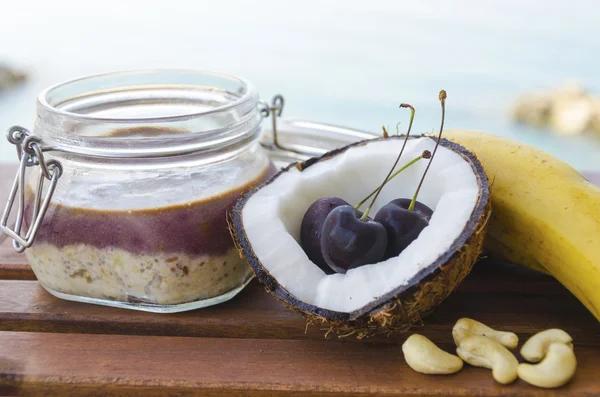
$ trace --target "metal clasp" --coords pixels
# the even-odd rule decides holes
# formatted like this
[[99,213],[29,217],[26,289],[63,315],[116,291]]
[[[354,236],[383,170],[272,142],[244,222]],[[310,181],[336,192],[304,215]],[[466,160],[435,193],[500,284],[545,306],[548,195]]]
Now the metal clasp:
[[[42,221],[63,170],[59,160],[45,160],[43,152],[51,149],[42,147],[41,139],[33,135],[25,128],[18,126],[13,126],[7,133],[7,140],[16,146],[20,163],[0,224],[0,230],[13,239],[13,248],[20,253],[32,245]],[[40,165],[41,169],[34,200],[30,226],[24,236],[21,232],[24,223],[25,211],[25,192],[26,186],[25,175],[27,167],[30,167]],[[17,216],[13,230],[8,224],[8,220],[18,195]],[[44,184],[46,179],[51,182],[45,197],[42,202]]]
[[260,143],[263,147],[271,151],[277,151],[296,154],[298,155],[311,157],[319,154],[319,151],[311,150],[311,148],[299,145],[283,145],[279,140],[277,125],[277,119],[281,117],[285,102],[284,97],[280,94],[278,94],[273,97],[270,105],[263,101],[261,103],[262,107],[260,111],[265,118],[271,116],[273,140],[272,144],[264,143]]
[[[271,159],[285,165],[297,161],[304,161],[312,157],[318,157],[330,150],[361,140],[372,139],[377,135],[366,131],[330,124],[298,119],[282,119],[278,125],[277,119],[281,119],[285,99],[279,94],[273,97],[270,105],[265,101],[259,101],[260,113],[265,118],[271,116],[272,126],[272,139],[265,135],[261,142],[262,147],[269,151],[269,155]],[[282,144],[279,138],[284,135],[285,140],[300,140],[302,144],[286,142]]]

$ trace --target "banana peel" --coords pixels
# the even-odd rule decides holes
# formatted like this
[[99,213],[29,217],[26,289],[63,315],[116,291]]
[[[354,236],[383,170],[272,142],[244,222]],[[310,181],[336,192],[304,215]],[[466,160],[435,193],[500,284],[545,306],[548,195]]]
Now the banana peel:
[[476,131],[454,130],[444,132],[445,138],[463,146],[476,155],[492,183],[491,194],[493,208],[484,248],[500,258],[551,274],[577,297],[600,322],[600,189],[589,182],[575,169],[553,156],[535,147],[506,138]]
[[523,252],[516,247],[512,247],[499,240],[493,236],[486,236],[484,243],[484,250],[496,257],[511,263],[521,265],[541,273],[550,274],[536,258],[529,252]]

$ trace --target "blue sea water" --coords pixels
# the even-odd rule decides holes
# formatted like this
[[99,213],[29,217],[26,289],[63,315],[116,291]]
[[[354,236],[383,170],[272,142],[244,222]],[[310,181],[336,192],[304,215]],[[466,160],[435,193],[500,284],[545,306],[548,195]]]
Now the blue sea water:
[[[286,96],[286,107],[284,115],[378,131],[381,125],[394,126],[397,121],[408,122],[408,112],[397,109],[400,102],[409,102],[417,108],[415,131],[428,132],[439,127],[439,89],[448,90],[447,127],[476,129],[510,137],[535,145],[556,155],[580,170],[600,170],[600,140],[586,137],[557,137],[547,132],[513,124],[509,117],[510,106],[521,93],[560,85],[567,80],[578,81],[591,90],[600,93],[600,41],[598,37],[600,22],[600,4],[595,0],[519,0],[342,1],[310,0],[299,2],[268,0],[258,1],[149,1],[105,0],[98,2],[67,0],[41,1],[22,0],[0,3],[0,61],[26,69],[31,76],[26,84],[0,94],[0,130],[15,124],[31,127],[35,117],[35,98],[40,91],[49,85],[82,76],[119,70],[160,67],[193,68],[226,72],[247,78],[255,84],[265,100],[279,92]],[[2,139],[0,143],[0,161],[16,161],[14,150]]]

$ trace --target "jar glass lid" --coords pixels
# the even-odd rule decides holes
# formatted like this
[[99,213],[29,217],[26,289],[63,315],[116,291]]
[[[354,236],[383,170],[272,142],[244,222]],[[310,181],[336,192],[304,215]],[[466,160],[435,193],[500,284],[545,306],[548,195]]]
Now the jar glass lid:
[[45,145],[55,150],[86,156],[114,158],[151,158],[217,150],[230,144],[255,139],[260,131],[261,117],[258,107],[259,99],[257,91],[250,83],[242,79],[224,74],[201,71],[169,69],[120,72],[92,76],[65,82],[46,89],[38,97],[37,105],[38,115],[34,129]]
[[371,139],[376,136],[370,132],[325,123],[321,123],[307,120],[288,118],[277,119],[275,128],[266,126],[261,137],[261,145],[266,148],[273,163],[280,168],[292,162],[304,161],[312,157],[320,156],[327,152],[361,140]]
[[242,79],[219,73],[200,71],[159,69],[119,72],[87,77],[59,84],[45,90],[38,97],[38,104],[41,109],[71,118],[87,120],[130,123],[168,121],[180,119],[189,119],[209,113],[219,113],[246,104],[245,111],[256,104],[257,96],[255,88]]

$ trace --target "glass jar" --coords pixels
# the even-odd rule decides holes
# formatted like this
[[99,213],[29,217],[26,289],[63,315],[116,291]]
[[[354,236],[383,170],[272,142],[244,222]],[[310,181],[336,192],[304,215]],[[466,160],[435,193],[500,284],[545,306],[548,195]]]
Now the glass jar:
[[[9,139],[21,148],[21,172],[26,178],[16,180],[12,193],[14,211],[23,210],[17,216],[16,231],[3,227],[16,241],[15,247],[25,252],[28,261],[42,286],[52,294],[63,299],[156,312],[177,312],[216,304],[234,297],[252,278],[251,270],[238,254],[228,231],[227,214],[241,194],[274,175],[275,169],[259,141],[263,117],[257,92],[247,81],[221,74],[178,70],[148,70],[100,75],[67,82],[47,89],[38,96],[36,121],[31,133],[22,128],[12,128]],[[22,222],[26,235],[18,229]]]

